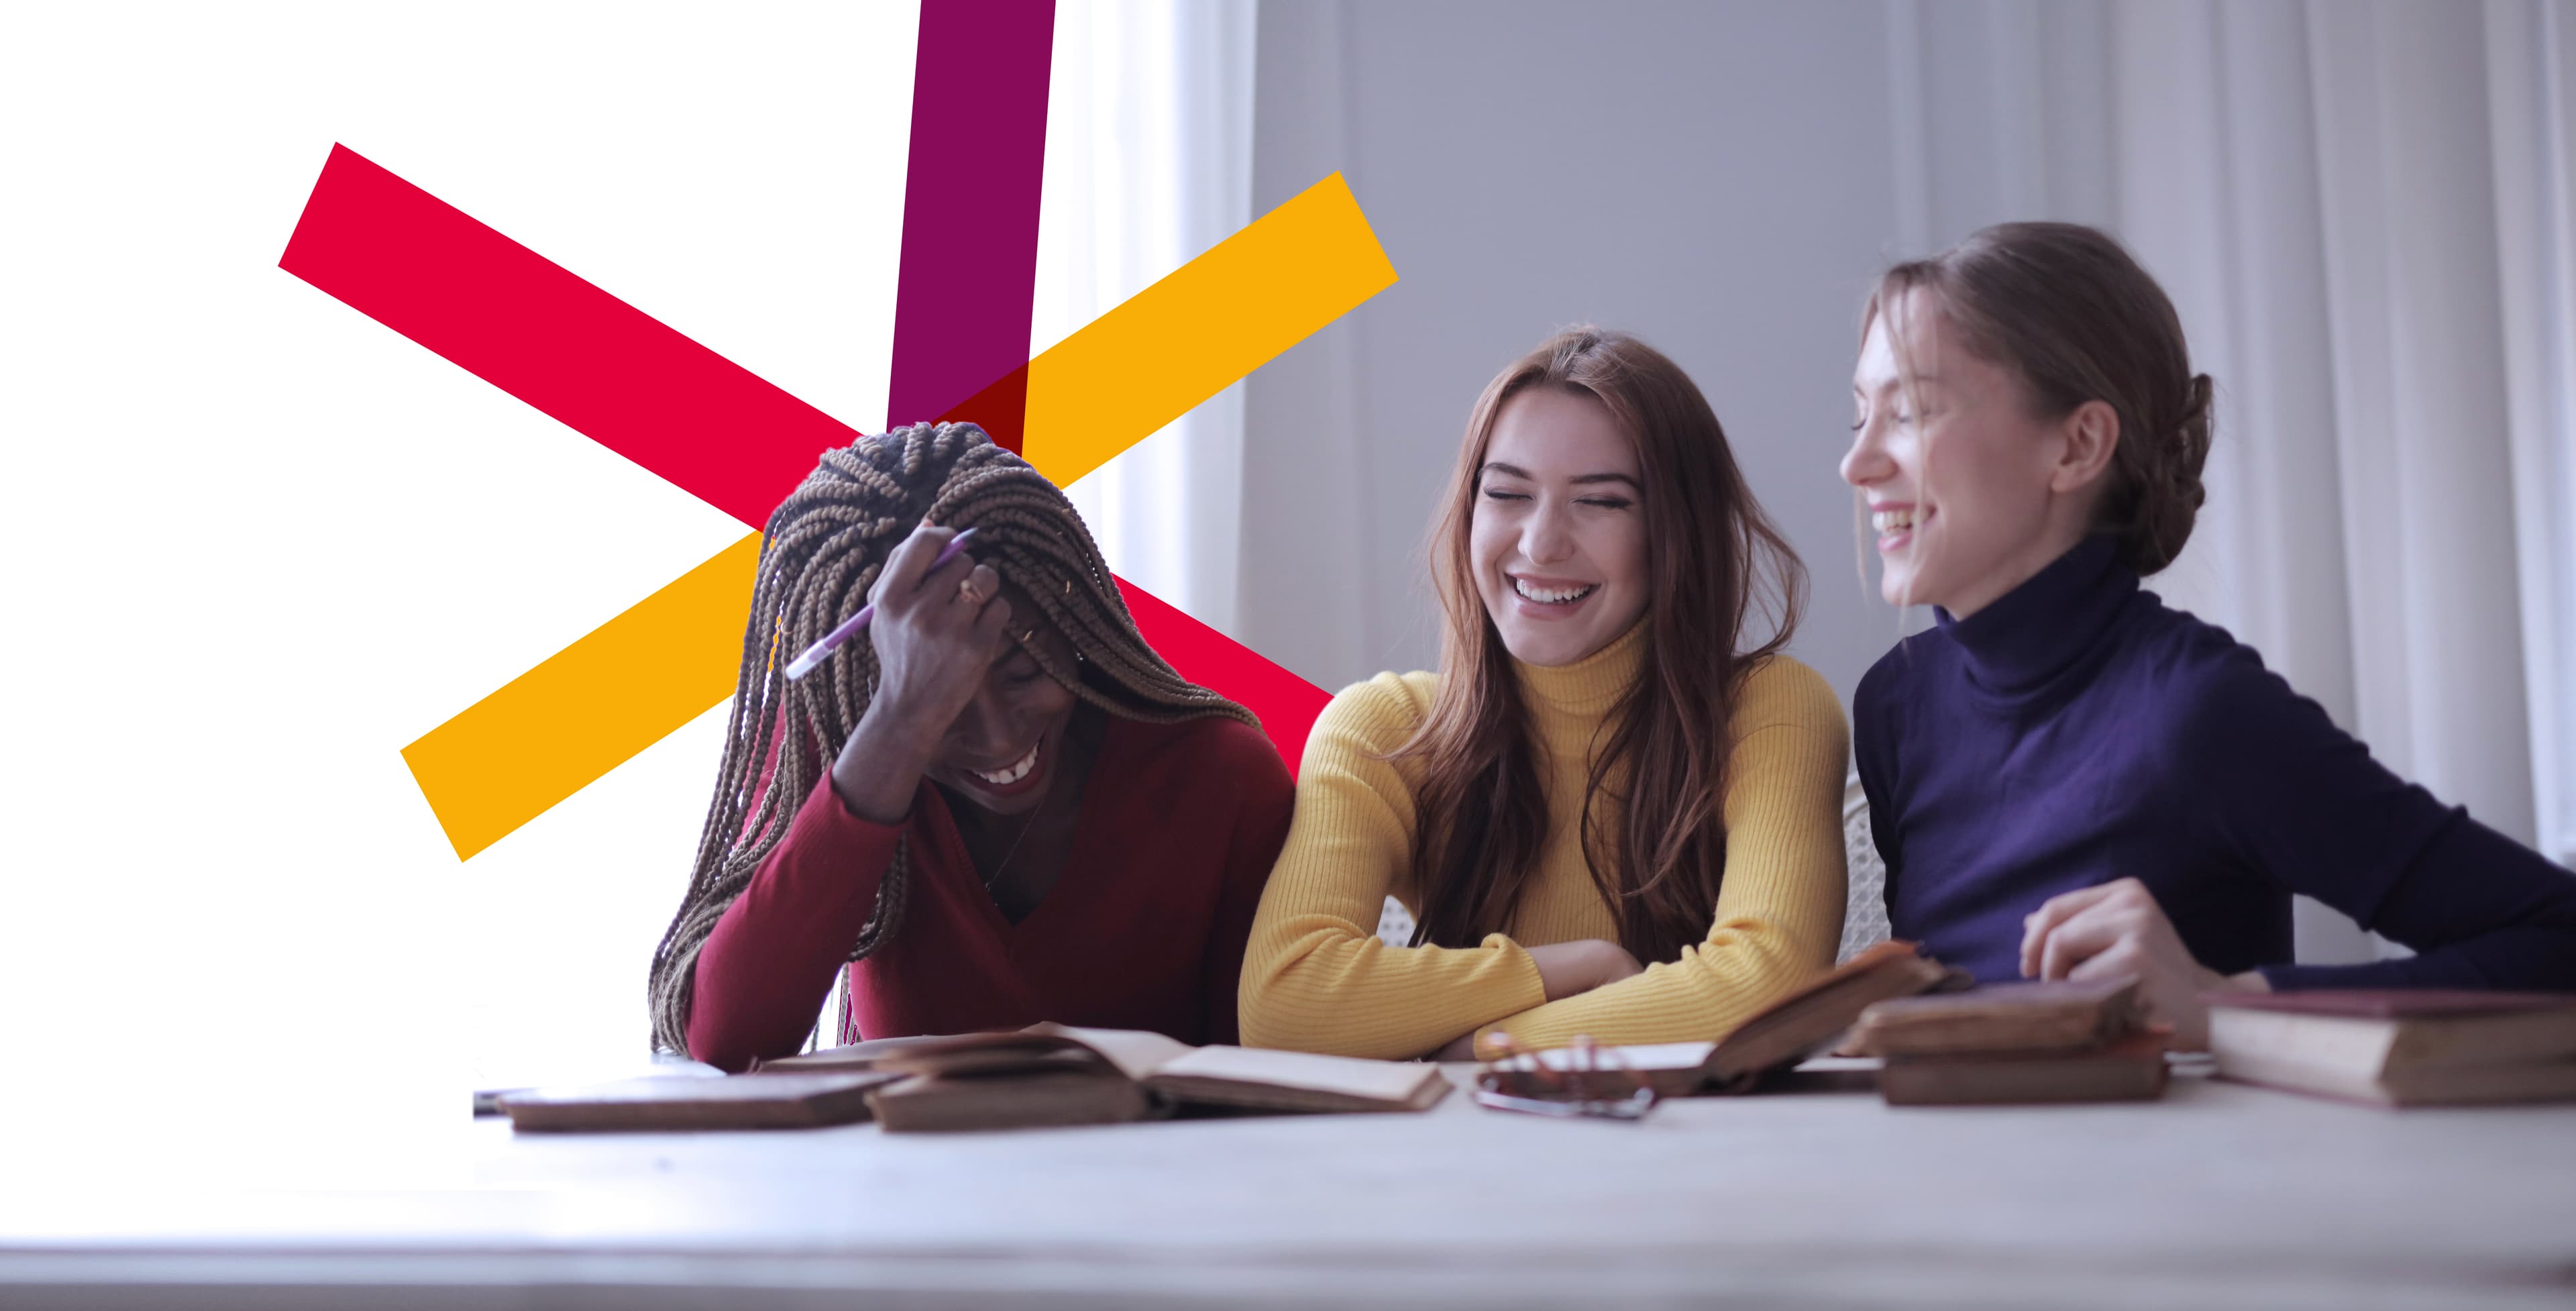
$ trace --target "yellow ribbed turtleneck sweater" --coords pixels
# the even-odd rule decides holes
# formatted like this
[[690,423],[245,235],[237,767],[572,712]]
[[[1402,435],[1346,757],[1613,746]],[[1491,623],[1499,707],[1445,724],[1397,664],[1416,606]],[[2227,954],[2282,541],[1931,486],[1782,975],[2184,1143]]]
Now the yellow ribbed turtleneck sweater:
[[1551,825],[1539,867],[1509,928],[1470,948],[1390,948],[1374,935],[1385,896],[1419,910],[1411,865],[1420,761],[1380,758],[1408,739],[1430,712],[1438,674],[1385,674],[1343,690],[1320,716],[1305,747],[1291,831],[1256,915],[1241,983],[1241,1031],[1244,1044],[1392,1059],[1421,1057],[1474,1030],[1481,1056],[1498,1028],[1523,1046],[1560,1046],[1583,1034],[1608,1045],[1718,1039],[1776,997],[1831,965],[1847,898],[1841,810],[1849,737],[1838,701],[1821,677],[1797,661],[1774,657],[1748,676],[1732,715],[1724,877],[1705,940],[1631,978],[1550,1003],[1526,947],[1617,935],[1617,921],[1589,875],[1580,847],[1580,817],[1593,735],[1641,670],[1647,626],[1642,622],[1601,651],[1569,666],[1513,665],[1543,756]]

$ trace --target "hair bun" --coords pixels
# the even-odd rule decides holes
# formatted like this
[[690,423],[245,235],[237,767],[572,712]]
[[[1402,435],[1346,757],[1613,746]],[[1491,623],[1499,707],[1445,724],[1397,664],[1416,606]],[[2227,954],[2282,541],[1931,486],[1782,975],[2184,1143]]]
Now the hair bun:
[[2177,485],[2187,485],[2197,491],[2212,439],[2213,379],[2204,372],[2192,377],[2189,395],[2177,431],[2180,449],[2170,471]]
[[2198,511],[2207,500],[2202,475],[2213,438],[2213,380],[2202,372],[2191,377],[2185,402],[2169,440],[2150,446],[2143,459],[2147,485],[2137,488],[2134,525],[2127,535],[2131,565],[2141,574],[2154,573],[2170,563],[2190,534]]
[[2182,419],[2186,426],[2206,417],[2213,400],[2213,380],[2206,372],[2193,375],[2189,385],[2189,394]]

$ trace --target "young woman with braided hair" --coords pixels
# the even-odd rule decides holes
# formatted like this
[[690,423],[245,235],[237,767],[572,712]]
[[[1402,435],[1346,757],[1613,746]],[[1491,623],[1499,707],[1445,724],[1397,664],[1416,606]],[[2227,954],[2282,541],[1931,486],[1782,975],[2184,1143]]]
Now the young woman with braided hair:
[[[2154,280],[2106,233],[2070,224],[2016,223],[1985,229],[1943,254],[1890,269],[1865,309],[1854,440],[1840,467],[1875,522],[1886,600],[1936,605],[1936,628],[1903,640],[1865,676],[1854,698],[1856,757],[1882,855],[1892,929],[1984,979],[2140,976],[2152,1005],[2188,1048],[2206,1045],[2205,992],[2235,989],[2434,986],[2576,990],[2576,878],[2392,773],[2224,631],[2166,606],[2139,585],[2182,550],[2203,497],[2199,475],[2211,441],[2211,379],[2192,372],[2176,312]],[[2422,954],[2342,967],[2292,965],[2291,893],[2309,894]]]
[[[1381,675],[1337,695],[1313,729],[1300,772],[1296,821],[1261,906],[1243,976],[1242,1027],[1246,1042],[1385,1058],[1494,1052],[1497,1031],[1523,1047],[1713,1039],[1832,963],[1846,899],[1840,806],[1848,744],[1838,699],[1818,674],[1779,654],[1794,628],[1802,570],[1747,489],[1707,400],[1672,361],[1631,337],[1582,327],[1553,337],[1494,379],[1473,408],[1433,553],[1445,621],[1440,671]],[[1415,912],[1414,944],[1389,948],[1371,932],[1389,892]],[[1757,638],[1746,621],[1768,594],[1777,624]]]
[[[830,452],[767,524],[723,765],[685,898],[653,959],[650,988],[656,1043],[730,1070],[800,1048],[838,972],[848,973],[840,1039],[1017,1028],[1039,1020],[1156,1030],[1190,1043],[1233,1041],[1241,949],[1294,800],[1285,766],[1249,711],[1180,677],[1143,642],[1083,522],[1059,490],[971,424],[918,424]],[[801,681],[785,680],[783,665],[872,599],[872,624]],[[951,535],[978,530],[965,552],[932,569]]]

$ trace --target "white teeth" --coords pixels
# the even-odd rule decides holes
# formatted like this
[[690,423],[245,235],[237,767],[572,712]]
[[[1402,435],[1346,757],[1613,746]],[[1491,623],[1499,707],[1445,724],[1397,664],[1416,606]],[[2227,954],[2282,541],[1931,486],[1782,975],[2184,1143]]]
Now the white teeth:
[[1542,603],[1555,604],[1569,603],[1588,595],[1598,585],[1590,585],[1567,589],[1549,589],[1534,587],[1515,577],[1512,584],[1517,594],[1526,599]]
[[985,782],[997,786],[1006,786],[1024,779],[1033,769],[1039,756],[1040,744],[1033,744],[1026,755],[1001,771],[991,772],[969,769],[970,773]]
[[1917,514],[1913,508],[1878,510],[1872,513],[1871,520],[1874,529],[1881,533],[1910,530],[1916,522]]

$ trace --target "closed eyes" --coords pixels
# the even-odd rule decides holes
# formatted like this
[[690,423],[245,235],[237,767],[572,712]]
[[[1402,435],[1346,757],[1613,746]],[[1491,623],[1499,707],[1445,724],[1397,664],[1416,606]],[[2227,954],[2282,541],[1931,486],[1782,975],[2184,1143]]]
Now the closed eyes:
[[[1632,508],[1635,502],[1625,498],[1615,497],[1586,497],[1577,499],[1576,504],[1599,508],[1617,510]],[[1519,502],[1533,499],[1530,493],[1487,489],[1482,493],[1486,498],[1501,502]]]

